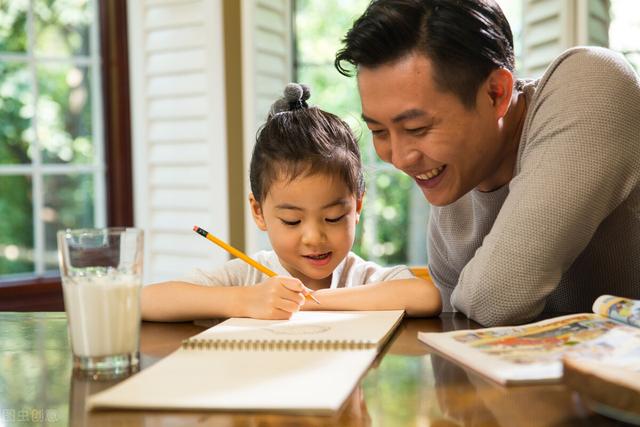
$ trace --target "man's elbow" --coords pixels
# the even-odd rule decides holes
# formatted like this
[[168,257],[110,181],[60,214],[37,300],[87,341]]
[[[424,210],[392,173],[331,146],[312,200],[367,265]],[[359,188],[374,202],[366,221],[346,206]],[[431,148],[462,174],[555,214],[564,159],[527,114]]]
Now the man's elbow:
[[541,310],[535,309],[531,307],[506,307],[502,306],[499,310],[494,308],[489,308],[485,307],[470,310],[468,314],[461,310],[464,313],[470,318],[484,327],[489,327],[512,326],[524,324],[533,320],[540,314]]

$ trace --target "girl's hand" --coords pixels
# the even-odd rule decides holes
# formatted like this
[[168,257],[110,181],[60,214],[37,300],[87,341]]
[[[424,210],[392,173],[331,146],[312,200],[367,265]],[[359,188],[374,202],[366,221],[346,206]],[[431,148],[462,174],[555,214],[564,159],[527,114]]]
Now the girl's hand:
[[311,290],[304,286],[300,280],[290,277],[274,276],[256,285],[246,288],[246,294],[241,304],[245,305],[246,316],[261,319],[274,319],[285,320],[290,318],[292,314],[300,310],[301,306],[305,304],[305,294],[310,293]]

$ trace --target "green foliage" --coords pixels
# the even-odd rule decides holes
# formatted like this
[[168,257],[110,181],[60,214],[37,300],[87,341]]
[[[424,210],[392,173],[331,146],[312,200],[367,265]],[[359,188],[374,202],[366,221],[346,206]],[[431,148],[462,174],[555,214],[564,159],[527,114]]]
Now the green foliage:
[[0,222],[0,274],[12,274],[28,272],[33,270],[33,262],[27,255],[33,247],[33,220],[31,186],[31,178],[23,176],[0,176],[0,218],[3,218]]
[[369,247],[362,250],[367,258],[380,259],[390,265],[407,263],[409,216],[409,195],[413,182],[411,178],[405,174],[394,170],[389,170],[377,173],[370,181],[371,185],[376,185],[377,198],[368,202],[367,209],[371,210],[373,217],[378,219],[377,230],[374,243]]
[[36,0],[33,4],[35,23],[35,50],[37,54],[61,56],[82,55],[89,55],[90,51],[89,47],[90,43],[89,32],[93,13],[91,0]]
[[[10,52],[14,54],[33,54],[36,60],[42,55],[70,59],[54,65],[36,62],[35,76],[25,61],[8,59],[0,61],[0,167],[8,165],[30,165],[37,154],[44,164],[91,164],[94,158],[92,123],[90,67],[72,63],[72,55],[89,55],[92,3],[88,0],[32,0],[34,15],[34,40],[30,44],[25,26],[29,0],[0,0],[0,52]],[[62,171],[33,177],[29,175],[0,175],[0,275],[30,272],[34,271],[34,211],[32,191],[35,182],[42,186],[44,203],[40,208],[41,217],[37,219],[44,222],[45,265],[47,269],[56,269],[55,247],[55,233],[59,228],[92,227],[94,214],[93,191],[93,176],[89,174],[66,174]],[[35,152],[36,134],[40,153]],[[32,44],[35,50],[27,52]]]
[[[0,176],[0,251],[0,274],[12,274],[33,271],[33,261],[26,255],[33,247],[33,216],[31,180],[28,176]],[[32,110],[31,91],[27,67],[19,63],[0,62],[0,164],[30,164],[28,131],[30,127]],[[26,19],[25,9],[20,7],[20,2],[1,2],[0,7],[0,49],[11,52],[23,51],[26,47],[26,35],[24,31]]]
[[45,193],[43,216],[45,223],[45,264],[47,269],[54,270],[57,266],[56,250],[57,246],[56,234],[58,230],[69,228],[87,228],[93,226],[94,211],[93,190],[93,176],[86,174],[71,174],[67,175],[52,175],[45,177],[44,183]]
[[21,64],[0,62],[0,164],[27,164],[32,161],[28,154],[29,142],[29,136],[27,132],[30,126],[32,113],[31,90],[27,68]]
[[27,48],[26,28],[27,20],[28,0],[0,0],[0,52],[25,52]]
[[433,373],[426,371],[425,364],[428,359],[420,357],[412,357],[387,354],[382,361],[381,365],[370,371],[362,385],[367,405],[367,409],[374,425],[386,426],[391,425],[400,427],[415,425],[416,413],[423,413],[426,399],[420,392],[420,388],[424,386],[425,378],[431,377]]
[[[30,314],[25,316],[15,315],[16,321],[4,321],[3,325],[0,364],[0,393],[3,397],[3,421],[7,423],[2,425],[25,426],[45,425],[50,426],[70,426],[69,416],[74,405],[73,390],[72,360],[68,344],[66,319],[57,314],[45,313],[36,318]],[[30,315],[30,321],[25,319]]]
[[89,71],[89,67],[69,66],[43,66],[38,68],[38,78],[39,96],[37,104],[38,124],[38,138],[42,147],[43,163],[90,163],[93,158],[93,147],[91,141],[91,110]]

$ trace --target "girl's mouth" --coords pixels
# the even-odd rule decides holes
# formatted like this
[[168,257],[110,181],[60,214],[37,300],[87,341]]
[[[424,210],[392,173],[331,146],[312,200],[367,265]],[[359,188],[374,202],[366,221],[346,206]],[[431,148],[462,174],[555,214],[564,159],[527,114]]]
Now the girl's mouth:
[[326,265],[330,261],[332,253],[333,252],[328,252],[324,253],[308,255],[303,255],[303,257],[309,260],[311,264],[315,265],[316,266],[322,266]]

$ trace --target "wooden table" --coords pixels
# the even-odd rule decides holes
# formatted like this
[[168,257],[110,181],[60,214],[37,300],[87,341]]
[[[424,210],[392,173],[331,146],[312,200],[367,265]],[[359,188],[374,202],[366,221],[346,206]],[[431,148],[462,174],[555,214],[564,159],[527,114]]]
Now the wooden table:
[[[473,328],[478,326],[462,316],[449,313],[433,319],[405,319],[340,412],[332,417],[319,417],[256,413],[132,411],[108,411],[86,412],[84,408],[86,397],[113,384],[118,381],[95,382],[77,375],[71,370],[71,358],[64,313],[0,313],[0,425],[155,426],[201,425],[206,426],[395,426],[614,426],[618,423],[588,412],[578,397],[568,391],[563,385],[527,386],[504,388],[462,369],[429,351],[416,337],[417,331],[439,331]],[[190,323],[143,323],[141,333],[141,364],[142,370],[176,349],[182,340],[199,332],[206,327]],[[313,390],[309,390],[309,399],[313,399]]]

